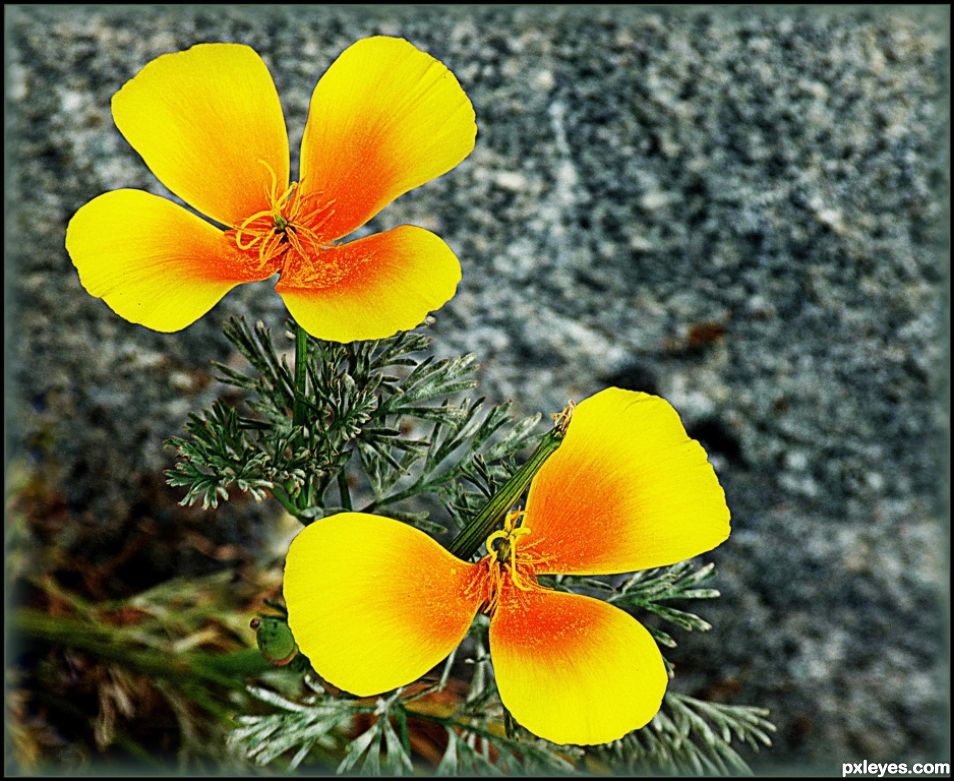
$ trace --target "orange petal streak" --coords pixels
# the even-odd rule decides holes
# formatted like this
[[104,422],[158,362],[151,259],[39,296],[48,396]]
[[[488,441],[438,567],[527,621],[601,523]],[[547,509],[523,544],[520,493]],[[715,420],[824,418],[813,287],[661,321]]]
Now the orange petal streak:
[[301,149],[301,192],[319,208],[330,205],[334,212],[321,225],[322,237],[329,241],[351,233],[398,196],[447,172],[464,159],[473,149],[476,132],[473,107],[452,73],[443,64],[403,39],[379,36],[362,39],[344,51],[321,78],[313,93]]
[[460,264],[450,247],[435,234],[415,226],[401,226],[392,230],[322,251],[311,261],[296,255],[295,260],[287,263],[276,288],[296,322],[315,337],[341,342],[388,337],[398,331],[412,328],[423,321],[427,313],[440,307],[453,296],[461,277]]
[[413,682],[445,658],[463,639],[476,613],[481,597],[478,567],[455,558],[423,532],[396,520],[360,513],[342,513],[316,521],[301,531],[291,544],[285,565],[284,590],[289,622],[297,644],[319,674],[334,685],[360,696],[377,694]]
[[185,209],[164,198],[138,190],[122,189],[100,195],[81,207],[71,219],[66,231],[66,247],[85,289],[92,295],[103,299],[119,316],[157,331],[170,332],[184,328],[200,318],[237,284],[265,279],[272,274],[266,269],[256,269],[220,231]]
[[722,489],[700,443],[688,437],[676,411],[661,397],[611,387],[581,402],[575,409],[564,443],[545,463],[531,483],[524,525],[532,530],[528,538],[541,562],[534,567],[541,573],[588,574],[613,574],[667,565],[695,556],[721,544],[729,536],[729,512]]
[[668,681],[662,657],[649,632],[626,612],[593,598],[536,588],[528,591],[517,590],[507,578],[490,625],[491,656],[501,700],[517,721],[534,734],[558,744],[596,744],[610,742],[646,724],[659,709]]

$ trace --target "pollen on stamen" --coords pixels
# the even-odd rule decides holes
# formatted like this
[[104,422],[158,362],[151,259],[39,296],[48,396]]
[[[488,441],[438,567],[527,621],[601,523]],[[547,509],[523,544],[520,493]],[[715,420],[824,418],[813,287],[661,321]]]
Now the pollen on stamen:
[[311,287],[324,287],[334,284],[347,274],[349,268],[338,260],[332,261],[330,257],[318,262],[319,255],[330,246],[321,231],[335,213],[334,200],[323,201],[321,192],[301,194],[301,182],[293,182],[280,193],[278,178],[271,166],[265,160],[258,160],[268,170],[271,180],[270,187],[266,187],[266,195],[270,208],[257,212],[232,228],[229,232],[237,248],[246,254],[255,272],[267,271],[280,272],[283,278]]
[[[493,532],[485,541],[485,545],[489,554],[488,559],[492,578],[493,592],[497,593],[502,580],[504,568],[509,569],[511,581],[515,587],[523,591],[531,590],[531,585],[524,581],[524,575],[517,566],[528,562],[518,562],[518,547],[520,538],[530,534],[530,528],[517,525],[526,514],[522,511],[516,511],[507,514],[504,524],[504,529]],[[501,546],[495,547],[497,541],[502,541]]]

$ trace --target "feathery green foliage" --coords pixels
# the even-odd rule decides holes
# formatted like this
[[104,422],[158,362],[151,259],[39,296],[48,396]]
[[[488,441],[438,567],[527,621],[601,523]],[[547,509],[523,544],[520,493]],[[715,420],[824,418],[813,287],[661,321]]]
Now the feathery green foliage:
[[644,773],[661,770],[678,775],[751,774],[750,768],[732,744],[745,744],[755,751],[772,745],[770,735],[776,728],[767,718],[769,712],[762,708],[711,703],[671,691],[666,694],[662,709],[647,727],[633,732],[598,752],[614,767],[635,773]]
[[[471,672],[466,693],[457,698],[450,713],[437,715],[419,706],[425,697],[443,690],[456,659],[449,659],[440,681],[414,694],[402,688],[373,702],[332,695],[308,675],[305,680],[309,695],[292,700],[264,688],[250,688],[252,695],[272,708],[267,714],[239,716],[240,725],[230,736],[229,745],[238,757],[260,764],[291,769],[329,762],[332,756],[340,773],[408,775],[422,770],[422,758],[412,751],[408,725],[416,720],[440,724],[447,736],[439,763],[429,769],[439,775],[566,774],[583,768],[640,774],[663,773],[691,775],[750,773],[748,766],[738,750],[743,745],[754,751],[771,746],[771,734],[775,729],[762,708],[708,702],[670,690],[659,713],[646,727],[608,745],[585,748],[553,745],[514,724],[499,702],[486,645],[487,619],[479,618],[465,643],[469,653],[460,667]],[[369,724],[362,730],[355,729],[359,715]]]
[[386,339],[345,345],[308,338],[303,426],[294,426],[295,374],[262,322],[251,328],[242,319],[232,319],[224,333],[250,365],[245,372],[218,363],[219,380],[244,392],[244,402],[239,410],[217,401],[207,412],[189,415],[186,437],[173,437],[169,443],[178,450],[179,461],[167,474],[169,484],[187,489],[182,503],[216,507],[234,487],[260,501],[270,492],[289,512],[306,523],[331,512],[352,508],[349,465],[361,468],[357,487],[371,494],[363,512],[383,510],[434,533],[447,529],[445,525],[428,523],[426,511],[408,509],[410,501],[426,494],[439,499],[455,529],[513,470],[513,459],[531,440],[539,415],[514,423],[508,404],[493,407],[482,400],[458,401],[459,394],[476,386],[476,365],[472,354],[447,360],[425,356],[431,339],[414,331]]
[[[186,436],[172,439],[180,458],[168,481],[187,490],[182,503],[214,506],[236,488],[260,500],[270,495],[304,524],[343,509],[386,513],[453,541],[459,555],[470,557],[501,514],[521,498],[534,472],[560,443],[562,428],[539,434],[539,415],[516,421],[509,407],[461,397],[477,385],[474,356],[438,360],[428,355],[430,340],[421,333],[405,333],[389,339],[345,345],[320,341],[289,330],[284,350],[278,347],[266,327],[232,320],[225,333],[249,365],[244,371],[218,364],[221,381],[239,390],[244,399],[237,408],[220,402],[189,420]],[[340,773],[403,775],[426,771],[449,775],[567,773],[582,769],[688,773],[743,772],[748,768],[735,746],[769,746],[772,726],[760,709],[703,702],[670,689],[659,713],[648,726],[606,746],[582,748],[553,745],[528,733],[509,716],[499,698],[488,651],[488,619],[481,613],[437,680],[415,684],[376,698],[356,699],[324,687],[310,671],[296,677],[286,668],[282,693],[259,684],[248,688],[260,711],[239,716],[228,742],[235,757],[256,765],[288,769],[335,769]],[[675,631],[707,631],[711,624],[686,608],[686,602],[719,597],[708,585],[714,566],[685,562],[620,578],[553,576],[540,578],[552,588],[593,595],[634,613],[655,615]],[[669,631],[650,630],[664,648],[677,645]],[[306,371],[290,367],[285,356],[292,344]],[[431,724],[426,751],[420,742],[423,724]],[[517,456],[538,447],[518,470]]]

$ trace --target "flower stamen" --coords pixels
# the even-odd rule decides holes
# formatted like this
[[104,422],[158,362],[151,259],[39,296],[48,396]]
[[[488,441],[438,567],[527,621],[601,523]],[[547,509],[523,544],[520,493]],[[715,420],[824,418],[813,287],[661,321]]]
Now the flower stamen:
[[[525,516],[525,511],[514,511],[508,513],[505,519],[504,528],[494,532],[486,538],[485,544],[489,554],[495,557],[496,562],[508,567],[510,570],[512,583],[520,590],[529,590],[530,586],[525,583],[519,574],[517,566],[517,548],[520,538],[529,534],[531,530],[526,527],[519,525]],[[502,568],[492,566],[498,576]],[[497,547],[493,544],[502,539],[502,544]]]
[[324,248],[320,230],[334,212],[331,201],[305,213],[305,200],[311,201],[315,196],[299,197],[300,182],[291,182],[284,191],[279,192],[279,181],[276,172],[268,162],[260,159],[259,163],[265,167],[270,176],[271,184],[264,189],[270,207],[253,214],[234,227],[232,232],[237,248],[244,252],[257,251],[259,266],[268,266],[283,256],[291,249],[301,258],[312,258]]
[[246,261],[256,274],[280,272],[283,277],[300,285],[324,287],[342,276],[342,270],[333,262],[322,262],[321,255],[334,245],[324,231],[335,213],[335,199],[326,199],[322,191],[303,192],[302,181],[293,182],[280,192],[280,179],[266,160],[258,160],[268,171],[270,183],[264,187],[269,208],[258,211],[234,226],[228,233],[239,250],[246,254]]

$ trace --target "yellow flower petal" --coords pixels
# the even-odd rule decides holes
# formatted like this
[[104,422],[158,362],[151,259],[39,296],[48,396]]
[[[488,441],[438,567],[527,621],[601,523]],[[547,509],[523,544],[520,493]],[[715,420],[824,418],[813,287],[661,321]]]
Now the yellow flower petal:
[[150,62],[113,96],[112,107],[115,124],[161,182],[190,205],[224,225],[234,226],[260,210],[269,209],[273,170],[279,193],[287,186],[289,171],[288,139],[278,94],[268,70],[258,54],[246,45],[227,43],[199,44],[185,51],[165,54]]
[[323,75],[313,93],[301,151],[301,191],[324,203],[333,202],[334,214],[322,227],[322,236],[329,241],[351,233],[398,196],[451,170],[473,150],[476,132],[473,107],[452,73],[441,63],[403,39],[377,36],[360,40],[345,50]]
[[688,437],[676,411],[663,398],[609,387],[577,405],[564,442],[539,471],[531,485],[524,524],[532,531],[528,537],[543,560],[537,572],[575,574],[613,574],[672,564],[710,550],[729,537],[729,512],[721,486],[699,443]]
[[103,194],[81,207],[69,222],[66,234],[66,248],[79,273],[81,283],[90,294],[104,300],[118,315],[157,331],[172,332],[188,326],[208,311],[230,290],[238,284],[267,278],[247,265],[221,231],[171,201],[139,190],[124,189]]
[[401,226],[386,232],[377,234],[321,252],[312,264],[286,267],[276,288],[294,319],[313,336],[339,342],[383,338],[421,324],[428,312],[439,308],[453,296],[461,277],[460,265],[455,255],[445,242],[433,233],[414,226]]
[[414,681],[442,660],[462,641],[478,609],[480,596],[474,582],[479,568],[455,558],[420,530],[394,520],[361,513],[342,513],[314,522],[299,533],[290,546],[285,566],[284,593],[290,626],[301,651],[308,657],[315,670],[333,685],[361,696],[377,694]]
[[648,631],[628,614],[606,603],[584,596],[537,589],[522,592],[506,581],[490,626],[490,649],[498,690],[502,701],[513,717],[529,731],[554,743],[590,745],[609,742],[647,724],[658,711],[669,680],[660,651]]

